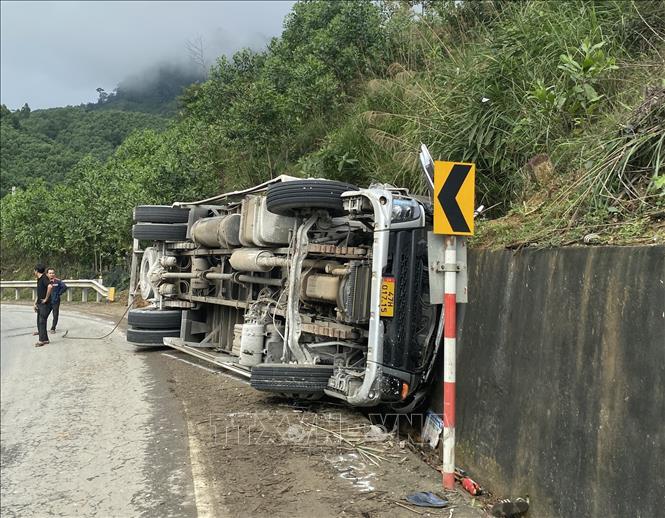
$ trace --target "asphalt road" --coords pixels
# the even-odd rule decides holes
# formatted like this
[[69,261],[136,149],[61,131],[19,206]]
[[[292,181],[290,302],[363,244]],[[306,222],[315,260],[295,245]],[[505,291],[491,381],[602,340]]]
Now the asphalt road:
[[[116,331],[111,337],[100,340],[64,338],[62,333],[51,335],[51,344],[41,348],[34,347],[35,314],[29,306],[13,306],[2,304],[1,309],[1,345],[0,349],[1,403],[1,510],[1,516],[96,516],[113,517],[142,516],[196,516],[199,488],[193,475],[183,407],[173,395],[154,355],[137,351],[124,341],[123,333]],[[109,321],[61,310],[59,327],[70,336],[102,336],[113,328]]]

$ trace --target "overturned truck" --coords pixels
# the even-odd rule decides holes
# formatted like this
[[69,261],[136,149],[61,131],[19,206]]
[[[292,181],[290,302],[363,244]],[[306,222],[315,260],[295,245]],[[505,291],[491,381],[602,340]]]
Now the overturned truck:
[[229,193],[205,200],[168,206],[139,206],[134,209],[134,256],[131,285],[150,306],[129,309],[127,339],[138,347],[169,346],[249,378],[253,388],[303,398],[317,398],[325,394],[357,406],[388,404],[396,410],[413,408],[424,395],[442,332],[442,305],[430,301],[430,267],[435,258],[428,258],[428,233],[431,239],[432,213],[431,200],[411,195],[407,190],[381,184],[362,188],[335,181],[282,176],[253,188]]

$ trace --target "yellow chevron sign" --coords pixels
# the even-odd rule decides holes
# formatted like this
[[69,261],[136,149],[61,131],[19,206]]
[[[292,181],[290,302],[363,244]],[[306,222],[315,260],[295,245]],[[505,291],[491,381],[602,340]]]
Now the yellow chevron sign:
[[454,162],[434,161],[434,233],[450,235],[474,235],[475,164]]

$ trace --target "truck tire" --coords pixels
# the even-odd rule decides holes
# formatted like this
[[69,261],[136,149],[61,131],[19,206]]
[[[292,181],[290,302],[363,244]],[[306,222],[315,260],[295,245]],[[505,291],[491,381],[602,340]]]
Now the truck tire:
[[333,365],[296,365],[274,364],[260,364],[252,367],[250,382],[251,386],[257,390],[298,395],[305,394],[322,394],[333,371]]
[[140,345],[163,346],[163,338],[168,337],[180,337],[180,328],[164,329],[149,329],[133,328],[129,327],[127,331],[127,341],[136,344]]
[[145,206],[138,206],[134,208],[133,214],[133,218],[135,222],[158,223],[188,223],[189,209],[158,205],[147,205]]
[[132,228],[132,235],[135,239],[146,240],[177,241],[186,240],[187,224],[147,223],[137,223]]
[[344,214],[341,194],[347,191],[356,191],[357,187],[341,182],[326,180],[295,180],[269,185],[267,191],[267,210],[273,213],[285,216],[292,216],[304,209],[323,209],[329,211],[334,217]]
[[182,309],[166,309],[162,310],[154,309],[131,309],[128,314],[128,325],[134,328],[149,329],[169,329],[180,328]]

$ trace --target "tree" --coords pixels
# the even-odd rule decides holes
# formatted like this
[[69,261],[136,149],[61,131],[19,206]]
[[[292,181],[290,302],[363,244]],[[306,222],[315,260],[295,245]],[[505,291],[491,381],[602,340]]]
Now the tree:
[[186,47],[191,60],[200,70],[201,77],[206,78],[208,74],[208,64],[205,55],[203,38],[199,35],[194,40],[187,40]]
[[99,104],[103,104],[108,101],[109,95],[103,88],[99,87],[96,90],[98,94],[98,99],[97,103]]
[[18,111],[20,118],[26,118],[30,116],[31,110],[28,104],[29,103],[25,103],[22,108]]

